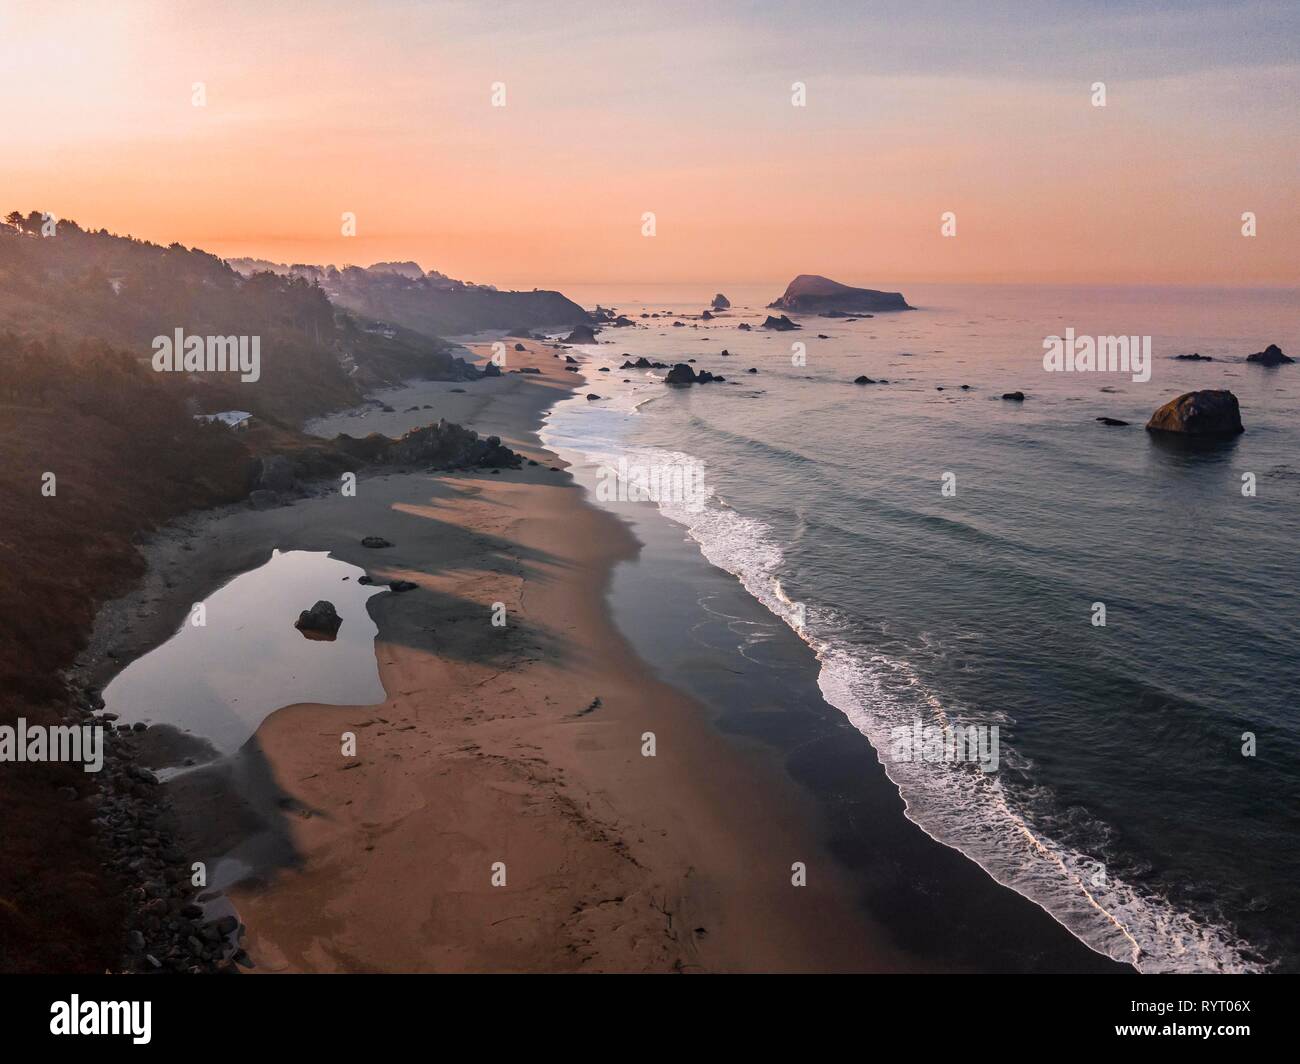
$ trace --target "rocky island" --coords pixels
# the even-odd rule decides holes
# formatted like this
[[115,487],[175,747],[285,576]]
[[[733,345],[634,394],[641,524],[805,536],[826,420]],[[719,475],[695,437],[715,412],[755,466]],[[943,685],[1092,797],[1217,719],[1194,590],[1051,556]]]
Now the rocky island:
[[768,307],[789,312],[810,314],[832,312],[853,313],[911,310],[902,294],[848,286],[819,275],[800,275],[791,281],[783,295]]

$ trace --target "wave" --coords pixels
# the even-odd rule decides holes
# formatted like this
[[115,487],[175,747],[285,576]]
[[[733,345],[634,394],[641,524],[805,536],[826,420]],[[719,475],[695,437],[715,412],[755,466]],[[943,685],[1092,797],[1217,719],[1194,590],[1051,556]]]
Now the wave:
[[[735,576],[744,589],[812,648],[819,664],[818,684],[823,696],[870,742],[884,770],[901,794],[907,817],[931,837],[979,864],[993,879],[1039,905],[1089,948],[1145,972],[1249,972],[1265,970],[1249,945],[1220,923],[1185,912],[1161,895],[1108,873],[1104,847],[1083,848],[1060,840],[1069,837],[1105,838],[1107,828],[1094,821],[1082,829],[1063,814],[1029,814],[1027,803],[1046,810],[1053,807],[1045,787],[1036,788],[1048,800],[1027,802],[1034,794],[1011,793],[995,773],[985,773],[968,763],[899,760],[885,757],[894,729],[922,721],[924,725],[998,724],[999,715],[979,706],[978,719],[933,690],[903,656],[879,653],[863,643],[861,627],[829,606],[793,600],[781,582],[786,565],[785,548],[769,526],[735,509],[707,485],[703,501],[658,500],[660,513],[685,528],[709,563]],[[594,424],[587,404],[566,400],[555,408],[543,427],[543,443],[578,451],[589,462],[615,468],[621,459],[632,465],[700,463],[698,456],[659,448],[628,449],[610,418]],[[1033,768],[1003,741],[999,755],[1010,768]]]

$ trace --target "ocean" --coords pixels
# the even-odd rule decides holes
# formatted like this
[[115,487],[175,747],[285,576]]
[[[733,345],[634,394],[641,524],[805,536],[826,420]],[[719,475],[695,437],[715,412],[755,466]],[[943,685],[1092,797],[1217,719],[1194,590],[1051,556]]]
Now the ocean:
[[[765,745],[822,801],[834,852],[861,877],[866,902],[890,914],[901,943],[923,955],[994,967],[1069,967],[1058,953],[1019,959],[1015,911],[946,886],[959,872],[908,866],[915,850],[861,793],[884,770],[912,825],[979,873],[1031,901],[1095,954],[1148,971],[1300,971],[1300,642],[1300,588],[1293,537],[1300,526],[1300,364],[1268,368],[1244,362],[1271,342],[1300,357],[1296,290],[897,285],[916,310],[853,320],[804,316],[796,333],[759,329],[781,282],[764,287],[567,289],[582,305],[612,307],[639,325],[601,331],[599,344],[579,348],[589,384],[550,413],[543,440],[574,461],[594,500],[620,513],[646,545],[640,558],[617,569],[610,594],[616,621],[655,669],[702,697],[721,727]],[[1245,434],[1196,448],[1143,431],[1153,410],[1184,391],[1223,388],[1239,397]],[[1043,339],[1070,329],[1077,335],[1151,337],[1150,380],[1130,372],[1047,372]],[[903,739],[973,727],[996,744],[996,760],[955,759]],[[617,368],[638,356],[724,375],[727,381],[676,389],[660,382],[664,371]],[[659,475],[658,499],[625,501],[627,481],[646,482]],[[710,322],[699,319],[717,290],[733,305]],[[1193,351],[1213,361],[1177,361]]]

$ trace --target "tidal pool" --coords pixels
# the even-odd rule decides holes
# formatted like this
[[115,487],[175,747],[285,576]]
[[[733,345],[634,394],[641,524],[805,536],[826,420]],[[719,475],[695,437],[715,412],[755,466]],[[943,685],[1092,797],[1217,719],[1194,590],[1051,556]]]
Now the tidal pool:
[[[192,611],[171,639],[126,667],[103,691],[107,710],[119,715],[119,723],[169,724],[210,742],[223,755],[241,747],[269,714],[286,705],[305,702],[368,706],[386,700],[373,647],[377,629],[365,606],[370,597],[386,589],[356,583],[365,570],[318,552],[276,550],[266,563],[231,580],[202,602],[203,611]],[[300,613],[321,600],[332,602],[343,621],[334,640],[307,638],[293,626]]]

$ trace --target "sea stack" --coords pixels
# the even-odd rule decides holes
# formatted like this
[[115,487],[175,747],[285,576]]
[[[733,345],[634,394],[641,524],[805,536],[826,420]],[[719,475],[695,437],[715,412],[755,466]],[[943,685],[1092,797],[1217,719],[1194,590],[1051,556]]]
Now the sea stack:
[[1206,438],[1230,437],[1244,432],[1237,397],[1229,390],[1203,390],[1186,393],[1168,402],[1155,411],[1146,426],[1147,431],[1173,433]]
[[713,298],[711,306],[713,310],[725,310],[730,308],[731,304],[725,295],[718,293]]
[[1274,366],[1295,362],[1295,359],[1284,354],[1276,344],[1270,344],[1262,351],[1248,355],[1246,361],[1267,366]]
[[848,286],[819,275],[798,275],[788,286],[784,294],[768,307],[790,312],[806,314],[836,312],[853,313],[912,310],[901,294]]

